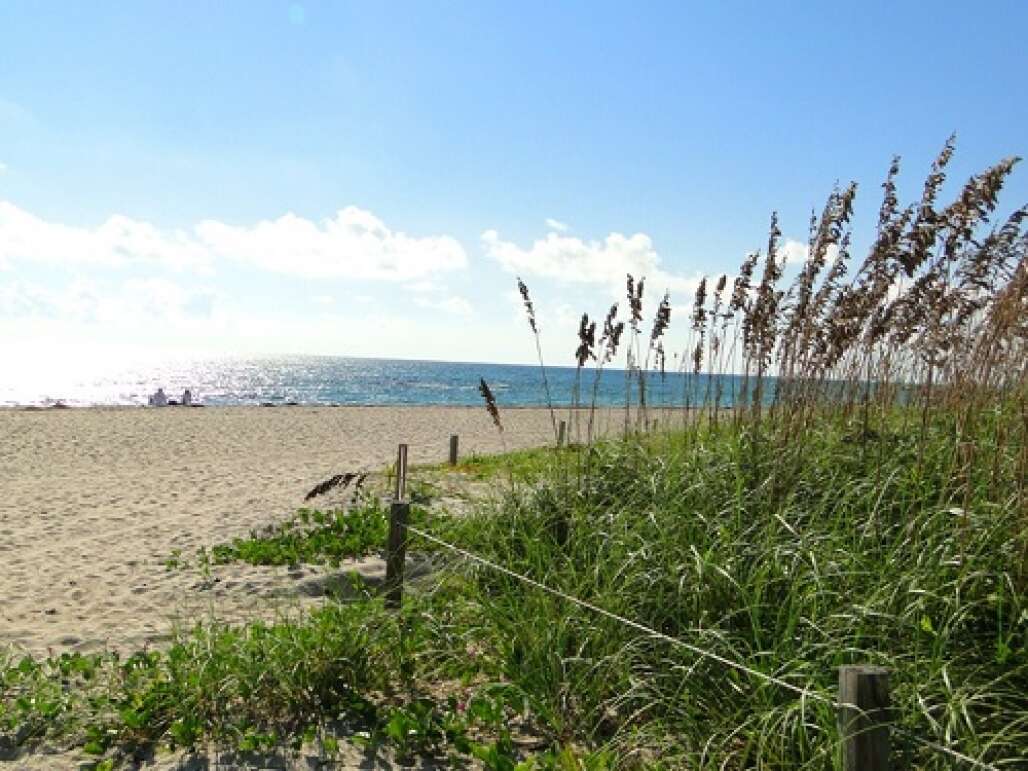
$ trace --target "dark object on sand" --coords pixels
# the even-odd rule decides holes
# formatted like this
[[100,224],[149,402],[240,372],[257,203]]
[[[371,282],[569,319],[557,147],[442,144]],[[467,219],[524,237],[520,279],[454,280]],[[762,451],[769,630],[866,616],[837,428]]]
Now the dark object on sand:
[[322,495],[335,488],[345,489],[350,483],[356,480],[354,487],[354,496],[358,493],[367,475],[365,472],[360,474],[348,472],[343,474],[338,474],[320,483],[307,493],[304,500],[308,501],[315,497]]

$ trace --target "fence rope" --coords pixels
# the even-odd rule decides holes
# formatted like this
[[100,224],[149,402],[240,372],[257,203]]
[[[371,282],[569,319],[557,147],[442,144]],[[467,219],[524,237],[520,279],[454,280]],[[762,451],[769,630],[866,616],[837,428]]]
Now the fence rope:
[[[407,530],[425,539],[451,551],[469,560],[487,567],[547,593],[668,643],[686,650],[790,691],[805,699],[810,699],[827,704],[835,709],[841,708],[839,702],[824,694],[797,686],[787,681],[663,633],[574,596],[548,586],[446,541],[408,524]],[[975,759],[949,747],[922,738],[897,726],[889,725],[892,730],[918,743],[975,767],[989,771],[1000,771],[996,767]],[[845,705],[851,708],[860,709],[853,705]]]
[[827,695],[800,687],[780,678],[773,676],[658,631],[637,622],[534,580],[442,540],[413,526],[407,525],[408,530],[426,539],[469,559],[550,594],[651,636],[694,653],[788,690],[800,696],[824,703],[837,708],[837,703]]
[[947,754],[960,761],[977,768],[984,769],[987,771],[1000,771],[997,767],[978,760],[944,745],[923,738],[898,726],[891,726],[892,730],[901,735],[917,743],[941,753]]

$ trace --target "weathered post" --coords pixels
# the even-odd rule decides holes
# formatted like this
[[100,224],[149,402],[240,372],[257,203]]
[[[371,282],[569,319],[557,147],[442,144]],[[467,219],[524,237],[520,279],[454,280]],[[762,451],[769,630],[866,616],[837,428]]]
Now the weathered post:
[[455,434],[450,436],[449,445],[449,465],[456,466],[458,461],[458,451],[459,439],[458,435]]
[[396,465],[396,473],[394,495],[394,501],[402,501],[406,496],[407,453],[408,449],[408,444],[399,444]]
[[399,444],[396,467],[396,480],[394,496],[390,509],[389,530],[386,551],[385,603],[387,608],[397,609],[401,606],[402,600],[408,524],[410,504],[404,500],[406,496],[407,444]]
[[566,421],[562,420],[559,422],[557,443],[557,447],[560,448],[564,446],[566,436],[566,432],[567,426]]
[[842,666],[839,673],[839,726],[842,755],[842,767],[844,771],[890,771],[890,735],[889,722],[891,718],[888,669],[874,666]]
[[407,524],[409,515],[409,503],[405,502],[395,501],[390,506],[390,523],[386,559],[385,603],[387,608],[398,609],[402,603],[406,547]]

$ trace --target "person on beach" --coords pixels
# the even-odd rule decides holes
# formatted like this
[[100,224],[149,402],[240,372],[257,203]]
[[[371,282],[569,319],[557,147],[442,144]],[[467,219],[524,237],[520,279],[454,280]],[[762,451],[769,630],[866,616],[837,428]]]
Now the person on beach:
[[149,402],[151,406],[160,407],[168,406],[168,399],[162,387],[159,387],[155,393],[150,397]]
[[186,388],[183,393],[181,400],[181,405],[183,406],[190,407],[192,404],[192,395],[190,389]]

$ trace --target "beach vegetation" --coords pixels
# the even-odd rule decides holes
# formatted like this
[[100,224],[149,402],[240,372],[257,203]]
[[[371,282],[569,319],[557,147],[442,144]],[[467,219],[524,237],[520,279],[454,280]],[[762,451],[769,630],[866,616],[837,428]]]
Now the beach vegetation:
[[[253,565],[295,567],[303,564],[336,567],[348,560],[356,560],[381,551],[388,531],[388,507],[377,498],[367,497],[357,505],[344,508],[327,510],[303,508],[287,519],[253,531],[249,536],[236,538],[228,542],[202,548],[197,557],[197,564],[210,566],[241,562]],[[412,507],[411,523],[423,523],[427,517],[422,505]],[[172,555],[166,563],[171,567],[186,567],[179,555]]]

